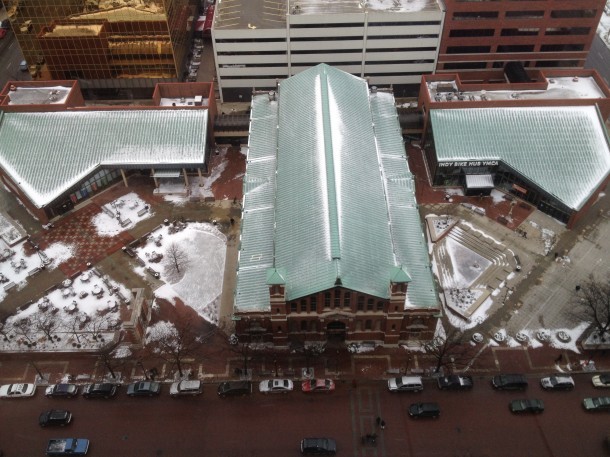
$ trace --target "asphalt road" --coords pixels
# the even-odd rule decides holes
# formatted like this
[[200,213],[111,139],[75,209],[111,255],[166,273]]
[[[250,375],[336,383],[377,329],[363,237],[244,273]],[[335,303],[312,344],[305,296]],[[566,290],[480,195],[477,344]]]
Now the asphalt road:
[[28,72],[23,72],[19,70],[19,64],[23,59],[23,55],[12,31],[10,29],[6,36],[2,39],[0,39],[0,88],[4,87],[7,81],[12,80],[22,81],[23,80],[32,80]]
[[[0,447],[6,457],[42,455],[48,439],[62,437],[82,437],[91,439],[90,456],[217,456],[238,457],[299,456],[299,440],[306,436],[327,436],[337,439],[339,455],[360,457],[463,456],[526,457],[603,456],[602,440],[608,432],[609,413],[586,413],[580,405],[583,397],[610,393],[593,389],[588,375],[577,375],[575,391],[569,392],[544,392],[537,384],[537,378],[532,378],[527,392],[496,392],[489,386],[489,378],[476,378],[473,392],[441,392],[428,380],[422,393],[388,393],[384,381],[361,384],[356,387],[340,381],[335,393],[306,395],[300,392],[265,395],[256,392],[250,397],[220,399],[216,394],[216,384],[207,384],[203,395],[193,398],[171,399],[166,384],[159,398],[127,398],[124,386],[116,398],[108,400],[62,399],[46,399],[41,387],[33,399],[3,400],[0,404]],[[64,429],[41,428],[36,424],[39,413],[49,408],[68,409],[74,414],[74,422]],[[547,410],[539,415],[514,416],[508,409],[509,400],[526,397],[543,399]],[[442,410],[440,419],[412,419],[406,414],[409,404],[418,401],[437,401]],[[377,430],[377,447],[361,445],[361,435],[375,431],[375,419],[379,415],[388,423],[385,431]]]

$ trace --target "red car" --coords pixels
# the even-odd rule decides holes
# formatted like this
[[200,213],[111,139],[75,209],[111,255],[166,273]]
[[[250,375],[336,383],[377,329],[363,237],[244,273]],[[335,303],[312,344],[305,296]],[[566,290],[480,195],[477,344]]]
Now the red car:
[[3,28],[0,28],[0,39],[1,39],[5,37],[7,33],[7,29]]
[[327,379],[312,379],[310,380],[303,381],[302,386],[302,391],[306,393],[317,392],[332,392],[335,388],[335,384],[333,380]]

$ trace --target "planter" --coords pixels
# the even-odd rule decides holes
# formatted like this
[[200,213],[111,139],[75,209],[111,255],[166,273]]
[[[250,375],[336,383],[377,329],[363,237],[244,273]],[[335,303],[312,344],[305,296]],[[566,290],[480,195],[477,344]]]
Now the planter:
[[497,343],[504,342],[506,339],[506,334],[503,332],[495,332],[493,336],[493,338]]
[[472,340],[476,343],[480,343],[482,342],[484,338],[482,334],[478,333],[474,333],[472,336]]
[[556,338],[561,342],[566,343],[571,341],[571,337],[567,332],[563,331],[558,331],[556,334]]
[[537,332],[536,336],[539,341],[543,342],[547,342],[550,338],[550,334],[548,330],[541,330]]
[[523,343],[527,342],[529,340],[529,336],[526,333],[522,332],[518,332],[515,337],[516,340]]

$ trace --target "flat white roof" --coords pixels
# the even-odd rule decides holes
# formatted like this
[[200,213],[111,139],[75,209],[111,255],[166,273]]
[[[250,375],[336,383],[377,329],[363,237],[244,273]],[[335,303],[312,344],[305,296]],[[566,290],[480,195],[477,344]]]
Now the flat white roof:
[[7,94],[9,98],[9,105],[29,105],[34,104],[38,105],[57,104],[64,104],[70,92],[71,88],[62,86],[34,87],[28,87],[16,86],[15,90],[11,90]]
[[[592,77],[554,77],[547,80],[549,84],[547,90],[496,90],[458,91],[456,80],[432,81],[427,83],[430,99],[440,102],[463,101],[533,100],[591,99],[605,98],[606,96]],[[451,87],[454,92],[447,91],[447,87]]]

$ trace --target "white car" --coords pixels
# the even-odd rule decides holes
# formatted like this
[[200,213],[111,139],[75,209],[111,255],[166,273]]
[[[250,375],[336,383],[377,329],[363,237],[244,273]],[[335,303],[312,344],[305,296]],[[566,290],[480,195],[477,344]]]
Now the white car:
[[596,375],[592,377],[592,382],[594,387],[599,388],[610,388],[610,373],[603,373],[605,374]]
[[174,397],[178,396],[191,395],[198,395],[202,393],[201,381],[197,380],[187,380],[173,383],[170,387],[170,395]]
[[294,386],[292,381],[287,379],[274,379],[270,380],[265,380],[259,383],[259,388],[260,392],[267,394],[268,393],[286,393],[292,391]]
[[30,397],[34,395],[36,390],[35,384],[8,384],[0,386],[0,398],[15,398]]

